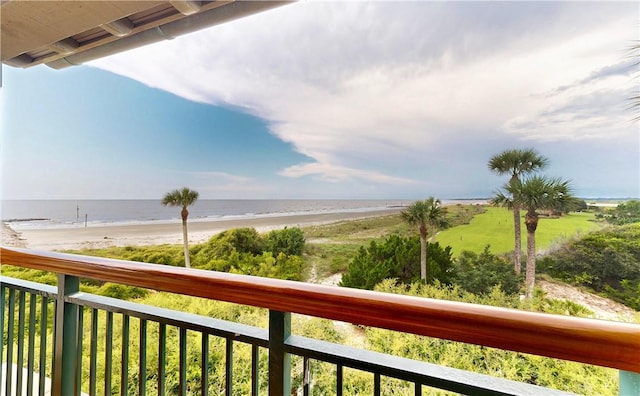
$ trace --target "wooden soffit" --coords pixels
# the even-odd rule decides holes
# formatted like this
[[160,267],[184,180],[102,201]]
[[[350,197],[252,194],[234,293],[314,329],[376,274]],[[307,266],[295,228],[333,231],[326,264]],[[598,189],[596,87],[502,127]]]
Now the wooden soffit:
[[287,3],[268,1],[206,1],[184,0],[160,1],[38,1],[2,0],[0,4],[0,53],[2,62],[11,66],[25,68],[45,63],[54,68],[60,68],[90,60],[209,27]]

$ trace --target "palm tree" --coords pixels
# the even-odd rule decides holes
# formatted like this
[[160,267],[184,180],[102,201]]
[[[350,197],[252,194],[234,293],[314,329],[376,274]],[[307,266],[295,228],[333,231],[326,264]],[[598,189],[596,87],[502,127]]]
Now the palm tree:
[[511,207],[517,205],[526,210],[525,223],[527,230],[527,258],[525,282],[526,286],[526,298],[532,298],[535,280],[536,266],[535,237],[539,219],[538,210],[547,210],[559,212],[567,212],[575,208],[578,201],[572,194],[572,190],[568,181],[555,178],[549,178],[542,176],[533,176],[522,182],[518,181],[506,184],[503,188],[504,192],[499,190],[492,200],[493,205]]
[[421,277],[426,283],[427,277],[427,237],[429,233],[438,229],[446,226],[445,212],[441,206],[441,201],[430,196],[427,200],[414,202],[414,203],[401,212],[401,216],[404,221],[411,225],[417,226],[420,235],[421,247]]
[[186,187],[181,190],[175,190],[165,194],[162,200],[162,205],[167,206],[175,206],[182,207],[181,215],[182,219],[183,238],[185,262],[185,267],[189,268],[190,266],[187,231],[187,218],[189,214],[187,208],[193,204],[198,199],[199,193]]
[[[490,158],[488,165],[490,170],[500,175],[507,174],[511,176],[508,184],[513,184],[520,181],[520,176],[538,171],[543,168],[548,164],[548,158],[539,155],[532,149],[511,149],[505,151]],[[514,226],[514,267],[515,273],[519,275],[521,271],[521,231],[520,207],[517,202],[511,205],[509,209],[513,210]]]

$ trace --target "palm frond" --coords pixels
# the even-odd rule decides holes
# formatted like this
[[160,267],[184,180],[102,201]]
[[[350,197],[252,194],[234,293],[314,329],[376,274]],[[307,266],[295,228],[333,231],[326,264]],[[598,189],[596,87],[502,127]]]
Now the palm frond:
[[512,176],[512,180],[517,180],[522,175],[535,172],[547,166],[549,161],[546,157],[540,155],[531,147],[526,149],[514,149],[506,150],[491,157],[488,163],[489,170],[501,175],[508,174]]

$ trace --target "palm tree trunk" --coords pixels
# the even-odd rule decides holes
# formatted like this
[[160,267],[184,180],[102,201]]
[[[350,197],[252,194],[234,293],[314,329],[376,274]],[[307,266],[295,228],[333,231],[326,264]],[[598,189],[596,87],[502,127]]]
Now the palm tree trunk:
[[527,232],[527,253],[526,276],[526,298],[532,298],[534,289],[536,267],[535,246],[535,232]]
[[514,221],[514,235],[515,239],[514,248],[514,270],[517,276],[521,274],[521,228],[520,211],[517,205],[513,207]]
[[527,230],[527,256],[525,280],[526,288],[526,298],[533,298],[536,270],[536,260],[535,233],[537,228],[538,220],[536,213],[527,212],[525,218],[525,222]]
[[426,284],[427,278],[427,244],[426,237],[421,235],[420,239],[421,245],[421,277],[424,281]]
[[188,243],[187,223],[186,219],[183,219],[182,223],[183,233],[183,244],[184,248],[185,266],[186,268],[190,268],[190,261]]

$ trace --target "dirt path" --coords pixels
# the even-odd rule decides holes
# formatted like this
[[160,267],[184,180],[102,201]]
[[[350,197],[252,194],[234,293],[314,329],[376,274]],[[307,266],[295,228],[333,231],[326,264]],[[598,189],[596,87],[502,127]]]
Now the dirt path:
[[565,284],[546,281],[538,281],[537,285],[546,292],[548,298],[568,300],[584,306],[593,311],[596,318],[616,321],[633,322],[637,312],[630,308],[622,304],[616,302]]
[[[362,348],[366,348],[366,337],[363,329],[350,323],[338,321],[334,321],[334,325],[336,329],[344,338],[344,343],[347,345]],[[340,287],[336,285],[341,281],[342,274],[338,273],[325,278],[318,277],[317,270],[315,266],[311,268],[309,279],[306,281],[312,283]]]

